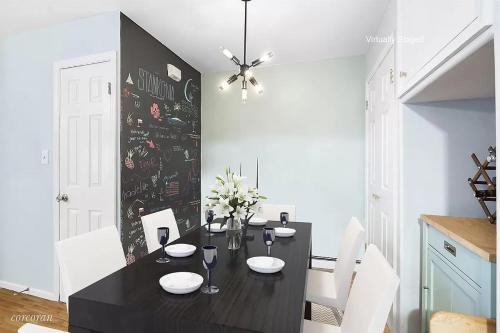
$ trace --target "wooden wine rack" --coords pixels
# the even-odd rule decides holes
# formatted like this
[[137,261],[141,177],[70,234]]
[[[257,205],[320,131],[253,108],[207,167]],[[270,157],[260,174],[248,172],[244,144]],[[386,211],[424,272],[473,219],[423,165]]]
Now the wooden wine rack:
[[496,211],[492,212],[485,202],[496,201],[496,176],[490,176],[489,172],[496,172],[496,146],[489,146],[489,154],[486,160],[482,164],[474,153],[470,156],[477,167],[477,171],[472,178],[467,179],[469,184],[474,193],[475,198],[477,199],[488,219],[491,224],[496,224]]

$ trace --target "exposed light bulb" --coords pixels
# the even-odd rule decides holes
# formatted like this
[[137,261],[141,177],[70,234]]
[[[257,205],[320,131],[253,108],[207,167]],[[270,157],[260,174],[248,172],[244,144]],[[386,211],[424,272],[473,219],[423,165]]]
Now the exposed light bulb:
[[243,88],[242,91],[242,102],[245,103],[246,103],[248,97],[248,93],[246,88]]
[[267,53],[262,56],[259,60],[262,62],[266,62],[270,60],[274,55],[272,51],[271,51]]
[[255,87],[256,90],[258,94],[263,94],[264,91],[262,86],[260,84],[256,84]]
[[247,69],[244,74],[245,78],[250,79],[252,76],[253,78],[253,72]]
[[228,89],[229,85],[227,82],[228,81],[224,81],[220,84],[219,89],[219,90],[223,91],[227,89]]
[[233,57],[233,55],[227,48],[221,47],[222,52],[224,55],[225,56],[229,59],[232,59]]

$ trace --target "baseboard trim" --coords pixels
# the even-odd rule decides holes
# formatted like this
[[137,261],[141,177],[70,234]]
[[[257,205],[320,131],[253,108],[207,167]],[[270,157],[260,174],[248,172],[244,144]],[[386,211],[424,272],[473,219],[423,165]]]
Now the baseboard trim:
[[0,280],[0,288],[11,290],[15,292],[20,292],[29,288],[29,290],[23,293],[34,296],[53,301],[58,301],[58,297],[55,293],[40,289],[32,288],[26,285],[19,284],[6,281]]

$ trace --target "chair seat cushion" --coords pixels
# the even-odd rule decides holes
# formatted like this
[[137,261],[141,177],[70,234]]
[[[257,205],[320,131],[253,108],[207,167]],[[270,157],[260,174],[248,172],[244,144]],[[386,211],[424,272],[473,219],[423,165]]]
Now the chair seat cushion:
[[317,270],[309,269],[308,272],[307,290],[306,295],[306,300],[314,303],[322,305],[337,308],[337,298],[334,286],[334,281],[335,277],[334,273],[326,272]]
[[66,332],[62,331],[33,324],[27,323],[18,329],[18,333],[64,333]]
[[303,323],[303,328],[302,332],[305,333],[341,333],[341,331],[340,327],[335,326],[317,322],[308,320],[304,320]]

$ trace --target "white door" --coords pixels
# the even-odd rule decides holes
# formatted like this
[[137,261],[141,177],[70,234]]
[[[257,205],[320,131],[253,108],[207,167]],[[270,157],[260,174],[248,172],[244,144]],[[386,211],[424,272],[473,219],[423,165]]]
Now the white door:
[[368,82],[367,89],[366,142],[367,140],[367,205],[366,209],[367,229],[367,244],[373,243],[379,248],[393,268],[398,272],[397,247],[397,226],[396,197],[398,175],[397,162],[397,144],[398,140],[397,123],[397,117],[395,101],[394,66],[394,48],[392,47],[378,67],[372,77]]
[[78,66],[60,69],[59,74],[59,185],[59,238],[63,239],[111,225],[116,225],[116,182],[115,178],[116,162],[116,118],[113,99],[115,94],[110,82],[114,82],[114,62],[108,61]]

